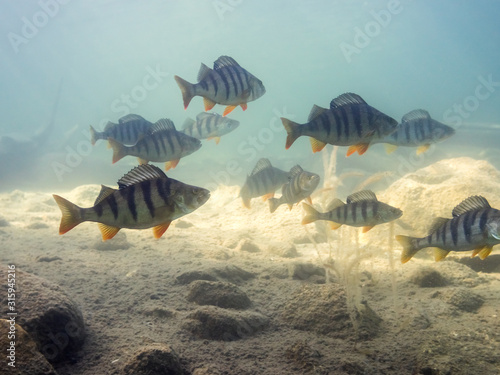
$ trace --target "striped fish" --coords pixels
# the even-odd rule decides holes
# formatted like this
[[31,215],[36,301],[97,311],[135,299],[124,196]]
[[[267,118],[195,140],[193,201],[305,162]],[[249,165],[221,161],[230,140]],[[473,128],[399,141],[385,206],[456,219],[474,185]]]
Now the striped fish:
[[239,121],[233,120],[219,115],[215,113],[207,113],[203,112],[198,114],[195,121],[189,117],[184,123],[182,131],[185,134],[198,139],[207,139],[209,140],[214,139],[217,145],[219,143],[220,137],[236,129],[239,125]]
[[279,198],[270,198],[269,201],[270,212],[273,213],[281,204],[287,204],[290,210],[291,210],[294,203],[297,203],[306,198],[311,202],[310,196],[319,184],[320,178],[317,174],[305,171],[298,165],[297,165],[290,170],[290,175],[287,183],[282,186],[282,196]]
[[418,109],[405,114],[395,131],[382,139],[376,140],[371,143],[386,143],[387,153],[391,153],[396,150],[398,146],[417,147],[417,156],[427,150],[431,144],[441,141],[455,134],[455,130],[448,126],[431,118],[428,112],[422,109]]
[[347,156],[357,151],[361,156],[368,148],[370,143],[395,131],[397,125],[397,121],[367,104],[360,96],[352,93],[345,93],[332,100],[329,109],[324,108],[314,105],[309,116],[307,123],[301,125],[285,118],[280,118],[287,132],[286,149],[290,147],[299,136],[309,136],[313,152],[321,151],[327,143],[332,145],[349,146]]
[[464,251],[473,250],[472,256],[479,254],[480,258],[484,259],[490,254],[493,246],[500,243],[500,211],[492,208],[486,199],[481,196],[471,196],[463,201],[452,210],[452,219],[440,218],[435,219],[432,225],[428,236],[423,238],[417,238],[400,235],[396,236],[396,240],[403,246],[403,251],[401,257],[401,262],[404,263],[408,261],[420,250],[424,248],[434,248],[434,255],[436,261],[444,259],[450,251]]
[[181,158],[194,152],[201,147],[201,142],[197,139],[189,136],[181,132],[177,131],[172,121],[168,119],[161,119],[150,128],[150,132],[139,139],[135,145],[131,146],[124,145],[113,138],[109,138],[108,140],[113,150],[113,163],[128,155],[139,157],[139,164],[145,164],[148,162],[166,162],[165,169],[175,168]]
[[188,185],[174,179],[168,178],[158,167],[151,165],[140,165],[129,172],[118,181],[119,190],[103,185],[93,207],[82,208],[57,195],[53,196],[62,213],[59,233],[64,234],[79,224],[88,221],[97,222],[102,235],[103,241],[113,238],[121,228],[140,229],[153,228],[154,238],[160,238],[167,229],[172,221],[195,210],[204,204],[210,197],[209,191],[199,187]]
[[96,141],[101,139],[106,141],[108,138],[112,138],[122,143],[128,145],[132,145],[136,143],[140,136],[148,132],[153,124],[137,114],[129,114],[119,119],[119,124],[108,122],[103,132],[98,132],[90,125],[91,143],[95,146]]
[[345,205],[340,199],[334,199],[328,206],[328,212],[323,213],[319,212],[311,206],[303,204],[306,214],[301,223],[306,224],[319,220],[328,220],[332,229],[338,229],[342,224],[355,227],[363,227],[363,233],[367,232],[375,226],[395,220],[402,216],[402,211],[385,203],[379,201],[374,193],[369,190],[365,190],[349,195]]
[[262,82],[243,68],[232,58],[228,56],[220,56],[214,63],[214,69],[211,69],[202,63],[198,76],[198,83],[192,84],[177,76],[174,77],[182,93],[185,110],[194,96],[202,96],[204,99],[205,111],[212,109],[216,103],[227,106],[222,116],[226,115],[239,105],[245,110],[248,102],[253,101],[264,95],[265,89]]
[[264,200],[274,197],[274,192],[285,184],[288,180],[290,173],[277,168],[273,167],[268,159],[262,158],[257,163],[250,175],[247,178],[244,185],[241,189],[239,195],[242,199],[244,207],[250,208],[250,202],[252,198],[263,196]]

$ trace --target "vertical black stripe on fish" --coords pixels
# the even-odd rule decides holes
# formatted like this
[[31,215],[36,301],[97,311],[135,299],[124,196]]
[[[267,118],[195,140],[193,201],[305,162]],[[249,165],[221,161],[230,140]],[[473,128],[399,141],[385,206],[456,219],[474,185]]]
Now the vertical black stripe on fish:
[[357,212],[356,212],[358,204],[357,203],[357,202],[351,204],[351,209],[352,219],[354,223],[356,223],[357,217]]
[[329,138],[331,129],[330,125],[328,121],[327,116],[325,116],[321,115],[320,118],[322,126],[323,129],[326,135],[327,139]]
[[145,180],[140,183],[140,184],[142,191],[143,197],[150,214],[150,215],[153,219],[155,216],[155,209],[154,205],[152,201],[151,192],[151,181],[149,180]]
[[[350,134],[349,126],[349,122],[346,106],[342,106],[338,108],[340,112],[341,118],[342,116],[342,121],[344,125],[344,128],[345,138],[348,139]],[[350,105],[349,108],[351,107]]]
[[149,154],[149,146],[147,141],[143,141],[145,142],[142,142],[142,146],[143,145],[145,149],[145,152],[148,156]]
[[154,135],[149,138],[151,138],[156,151],[156,153],[159,157],[160,153],[160,150],[158,142],[158,137]]
[[214,90],[214,96],[216,97],[219,90],[219,85],[218,87],[217,81],[214,74],[210,74],[209,76],[210,80],[209,82],[211,82]]
[[[230,89],[228,80],[225,74],[217,73],[220,78],[220,79],[224,85],[226,92],[225,90],[226,95],[226,99],[227,101],[229,97],[229,93]],[[225,72],[223,71],[222,71],[223,73]]]
[[98,217],[101,217],[103,213],[103,210],[102,203],[98,203],[98,204],[94,206],[94,209]]
[[137,222],[137,212],[135,198],[135,185],[130,185],[123,189],[120,189],[119,191],[123,198],[126,199],[129,210],[135,222]]
[[341,211],[340,207],[335,210],[336,212],[336,216],[339,221],[340,221],[341,217]]
[[377,214],[379,206],[378,202],[374,202],[374,204],[372,206],[372,217],[377,217]]
[[161,142],[162,149],[163,151],[163,155],[166,155],[167,154],[167,150],[165,141],[165,137],[160,134],[160,136],[158,138],[159,142]]
[[196,123],[197,137],[202,138],[204,137],[203,130],[203,126],[205,122],[205,120],[201,121]]
[[199,83],[201,86],[203,90],[208,91],[209,91],[207,80],[203,79],[205,80],[200,81]]
[[347,221],[348,208],[348,204],[345,204],[343,208],[344,208],[343,213],[343,218],[344,222]]
[[234,85],[234,96],[239,97],[243,92],[243,87],[240,83],[240,81],[238,77],[238,72],[235,66],[230,66],[228,70]]
[[167,154],[174,154],[175,152],[173,140],[172,141],[173,135],[173,131],[168,131],[163,134],[163,136],[166,140],[168,143],[169,149],[167,146]]
[[227,95],[227,99],[231,95],[230,91],[232,86],[234,89],[234,97],[236,97],[238,96],[237,87],[236,78],[234,75],[233,68],[234,67],[230,66],[225,69],[225,72],[227,72],[227,78],[229,85],[229,91]]
[[463,215],[464,216],[463,221],[463,229],[465,236],[466,241],[469,243],[471,243],[471,219],[472,213],[470,212],[468,212]]
[[336,127],[337,138],[340,140],[341,140],[342,134],[342,124],[339,116],[336,110],[332,110],[334,111],[329,111],[332,113],[333,117]]
[[449,221],[450,228],[451,232],[452,239],[454,246],[456,246],[458,242],[458,229],[459,223],[461,219],[462,218],[458,217]]
[[118,208],[116,200],[114,194],[111,194],[106,200],[106,201],[110,207],[111,210],[113,214],[115,221],[118,217]]
[[126,138],[129,144],[130,143],[133,138],[132,132],[133,126],[134,123],[127,123],[125,124],[126,128]]
[[360,107],[358,106],[352,106],[352,114],[353,120],[357,133],[358,137],[360,138],[362,137],[362,133],[361,118]]
[[404,128],[405,132],[405,136],[407,144],[408,143],[410,143],[410,126],[409,124],[405,124]]
[[367,203],[366,201],[362,201],[361,204],[361,212],[363,220],[364,221],[366,222],[367,220]]
[[482,213],[480,217],[479,227],[481,232],[484,232],[485,228],[486,228],[486,224],[488,216],[489,209],[485,209]]
[[446,245],[447,239],[446,233],[447,234],[446,228],[448,224],[448,222],[438,228],[437,233],[437,239],[438,241],[440,236],[441,237],[442,245]]
[[131,143],[135,143],[138,140],[139,136],[140,133],[144,133],[144,129],[142,126],[141,128],[137,127],[134,127],[131,129],[132,131],[133,138],[131,138]]
[[159,195],[163,200],[167,205],[168,203],[168,199],[169,195],[168,190],[169,192],[170,179],[157,179],[156,182],[156,187]]
[[243,72],[244,72],[244,69],[239,68],[235,68],[239,82],[240,82],[242,93],[241,91],[240,95],[249,88],[249,85],[245,84],[247,83],[247,80]]
[[477,215],[479,211],[478,210],[474,210],[472,213],[471,226],[472,228],[475,224]]

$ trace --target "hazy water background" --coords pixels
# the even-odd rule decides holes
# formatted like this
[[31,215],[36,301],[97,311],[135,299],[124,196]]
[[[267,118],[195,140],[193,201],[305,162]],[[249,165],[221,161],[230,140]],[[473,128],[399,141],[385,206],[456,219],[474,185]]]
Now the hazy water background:
[[[242,123],[236,131],[222,138],[220,144],[206,141],[199,151],[185,158],[167,175],[188,182],[212,187],[216,182],[240,184],[260,157],[269,157],[275,166],[287,168],[299,163],[305,168],[318,172],[323,170],[321,154],[313,154],[307,139],[303,136],[287,151],[284,147],[286,134],[278,117],[284,115],[298,122],[305,122],[313,104],[328,107],[331,99],[345,92],[356,92],[373,106],[398,120],[408,111],[419,108],[427,109],[432,117],[457,128],[457,135],[438,145],[435,151],[419,159],[414,158],[415,149],[400,149],[388,157],[381,145],[374,146],[363,156],[344,157],[346,149],[340,148],[338,171],[364,170],[367,174],[387,170],[405,173],[442,158],[465,155],[484,158],[500,167],[498,152],[499,130],[494,128],[500,117],[500,29],[498,25],[500,1],[385,1],[266,1],[262,0],[180,1],[58,1],[0,2],[1,101],[0,135],[28,139],[49,123],[58,86],[61,81],[61,95],[49,141],[39,150],[17,146],[14,151],[0,149],[0,189],[59,190],[89,183],[112,185],[137,163],[135,158],[127,157],[112,166],[111,153],[101,141],[92,149],[88,140],[88,125],[101,127],[109,120],[115,122],[128,112],[138,114],[153,122],[162,117],[171,118],[179,128],[187,116],[194,118],[203,109],[202,98],[196,97],[184,112],[180,91],[172,76],[176,75],[195,83],[201,62],[209,66],[221,55],[229,55],[264,82],[267,92],[262,98],[250,103],[246,112],[237,107],[229,116]],[[362,43],[355,39],[359,29],[372,35]],[[482,79],[499,83],[478,91]],[[350,56],[343,51],[348,45],[359,49]],[[383,11],[385,22],[378,21],[373,14]],[[460,114],[456,110],[456,103],[469,108]],[[131,95],[131,102],[126,103],[121,95]],[[215,110],[221,114],[224,107],[216,105]],[[35,25],[35,29],[26,29],[27,22]],[[5,136],[2,141],[12,144]]]

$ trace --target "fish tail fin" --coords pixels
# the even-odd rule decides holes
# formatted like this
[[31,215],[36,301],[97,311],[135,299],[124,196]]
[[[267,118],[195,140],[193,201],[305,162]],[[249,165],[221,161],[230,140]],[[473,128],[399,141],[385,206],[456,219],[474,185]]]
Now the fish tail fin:
[[187,109],[190,102],[194,96],[195,96],[193,87],[194,85],[176,75],[175,74],[174,78],[178,85],[181,91],[183,99],[184,107],[184,109]]
[[113,150],[113,156],[112,163],[114,164],[125,156],[127,155],[126,150],[126,146],[112,138],[108,138],[109,145]]
[[92,125],[90,125],[90,134],[91,138],[90,140],[92,145],[94,146],[97,140],[100,139],[99,135]]
[[287,119],[282,117],[281,120],[284,127],[287,133],[286,145],[286,149],[289,149],[296,139],[301,135],[299,129],[299,124]]
[[394,237],[403,247],[403,251],[401,255],[401,263],[405,263],[409,261],[420,249],[417,244],[416,238],[402,235],[398,235]]
[[270,212],[272,213],[277,209],[280,204],[279,203],[279,199],[276,198],[272,198],[268,200],[269,204]]
[[305,210],[306,216],[303,217],[302,222],[303,225],[311,223],[319,219],[319,212],[311,206],[307,204],[303,203],[302,205],[304,210]]
[[54,194],[53,197],[62,212],[62,216],[60,224],[59,234],[61,235],[67,232],[76,226],[84,221],[81,215],[81,208],[66,199]]

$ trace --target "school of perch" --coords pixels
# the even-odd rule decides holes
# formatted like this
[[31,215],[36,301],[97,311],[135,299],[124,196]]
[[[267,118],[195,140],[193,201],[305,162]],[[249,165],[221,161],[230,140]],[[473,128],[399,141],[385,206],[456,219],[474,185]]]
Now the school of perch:
[[[170,119],[160,119],[154,124],[135,114],[120,117],[118,124],[109,122],[101,133],[90,127],[92,144],[99,140],[107,140],[113,151],[113,164],[128,155],[137,157],[140,164],[118,180],[118,190],[103,185],[93,207],[81,208],[56,194],[54,198],[62,212],[59,234],[63,234],[85,221],[97,222],[104,241],[110,239],[122,228],[138,229],[153,228],[154,238],[160,238],[173,220],[192,212],[208,201],[211,192],[203,188],[189,185],[168,177],[162,170],[148,162],[164,162],[166,170],[176,167],[181,158],[193,153],[201,147],[200,139],[213,139],[218,143],[221,137],[237,128],[240,122],[224,117],[240,105],[245,112],[248,103],[257,99],[266,92],[261,81],[242,67],[232,57],[222,56],[215,61],[213,69],[201,64],[197,83],[193,84],[177,76],[174,77],[181,91],[185,110],[195,96],[202,96],[206,112],[218,104],[227,106],[222,114],[202,112],[193,120],[187,118],[182,130],[178,131]],[[328,109],[313,105],[306,123],[300,124],[281,117],[287,133],[286,150],[301,136],[309,136],[313,152],[319,152],[328,144],[348,147],[347,156],[353,153],[364,154],[372,143],[386,143],[389,154],[399,146],[416,147],[418,153],[424,152],[432,144],[443,140],[455,134],[454,129],[431,118],[427,110],[417,109],[403,116],[401,123],[369,105],[357,94],[345,93],[332,100]],[[452,209],[452,218],[438,218],[433,221],[428,237],[420,238],[399,235],[395,238],[403,247],[401,258],[402,263],[408,262],[420,249],[434,248],[435,260],[441,260],[451,251],[473,251],[472,256],[478,255],[482,260],[489,255],[493,246],[500,243],[500,211],[491,207],[486,199],[480,196],[471,196]],[[287,172],[274,167],[268,159],[260,159],[239,192],[245,207],[250,208],[250,199],[262,196],[268,200],[271,213],[284,203],[290,207],[305,199],[311,204],[311,194],[318,187],[320,175],[303,170],[298,164]],[[305,214],[302,225],[319,220],[328,220],[333,230],[343,225],[362,227],[364,233],[376,225],[390,222],[402,216],[401,210],[379,201],[372,191],[362,190],[348,196],[345,203],[336,198],[331,201],[324,212],[319,212],[310,205],[303,203]],[[281,187],[282,196],[274,199],[274,192]]]

